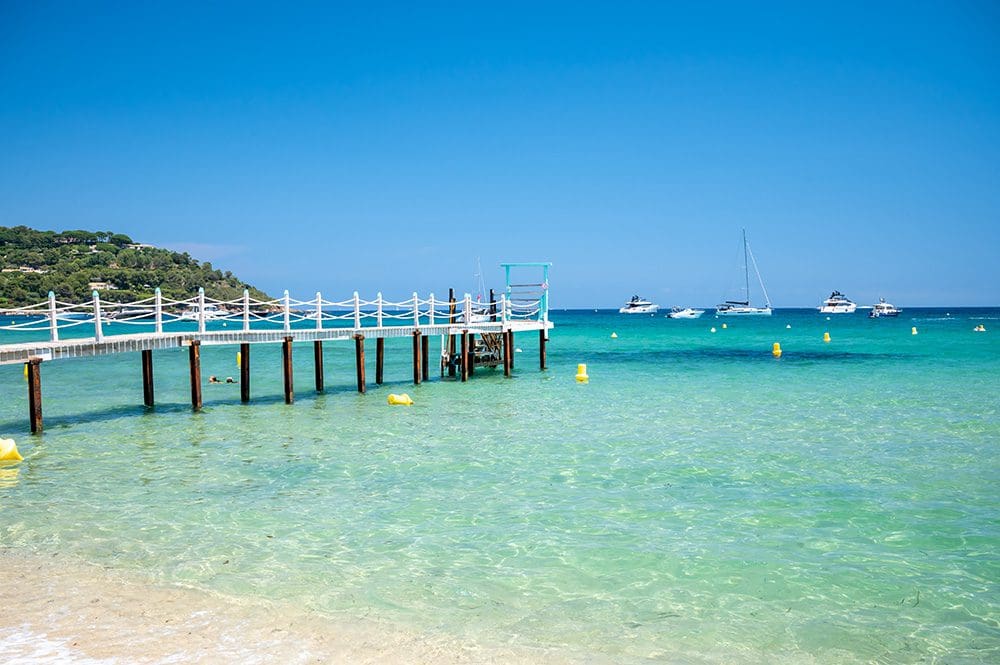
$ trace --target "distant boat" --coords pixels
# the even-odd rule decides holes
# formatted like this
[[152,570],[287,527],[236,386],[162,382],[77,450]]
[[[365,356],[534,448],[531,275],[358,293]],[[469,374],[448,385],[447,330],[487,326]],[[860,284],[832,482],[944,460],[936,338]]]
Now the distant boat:
[[869,318],[896,317],[902,312],[902,309],[897,308],[890,303],[887,303],[884,298],[880,298],[880,302],[874,305],[869,313]]
[[475,294],[473,297],[473,303],[469,323],[482,323],[491,321],[493,315],[491,305],[485,303],[486,295],[486,287],[482,272],[480,258],[476,258],[476,270],[473,276]]
[[[204,307],[204,319],[206,320],[223,318],[229,314],[215,304],[206,304]],[[187,309],[182,312],[178,315],[178,319],[189,320],[200,320],[198,304],[189,304]]]
[[[716,307],[716,316],[736,316],[759,315],[768,316],[772,315],[772,309],[755,260],[749,246],[744,228],[743,234],[744,266],[746,300],[728,300]],[[749,269],[751,261],[764,298],[765,307],[750,306]]]
[[704,312],[704,310],[688,308],[673,307],[667,315],[667,317],[674,319],[695,319],[700,317]]
[[856,311],[857,305],[843,294],[838,291],[833,291],[829,297],[823,301],[822,306],[818,308],[820,313],[829,314],[854,313]]
[[643,314],[654,313],[658,311],[658,306],[650,301],[644,299],[635,294],[625,305],[619,309],[619,313],[626,314]]

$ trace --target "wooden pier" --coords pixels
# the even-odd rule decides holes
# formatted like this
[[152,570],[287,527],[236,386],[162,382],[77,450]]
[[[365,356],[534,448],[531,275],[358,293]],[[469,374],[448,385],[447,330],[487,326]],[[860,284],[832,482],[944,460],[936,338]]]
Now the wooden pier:
[[[354,341],[358,393],[366,392],[365,340],[376,340],[375,384],[382,384],[386,338],[412,338],[412,380],[416,386],[429,377],[430,337],[440,338],[441,373],[467,381],[478,368],[503,366],[504,377],[512,376],[515,333],[539,331],[539,369],[546,369],[546,342],[552,325],[548,318],[548,263],[506,264],[506,289],[497,299],[491,290],[489,301],[475,301],[467,294],[457,301],[452,290],[447,300],[413,297],[399,302],[385,301],[380,292],[374,300],[361,300],[357,292],[347,301],[325,301],[319,293],[309,301],[292,300],[286,291],[282,299],[256,302],[245,291],[241,300],[220,301],[207,298],[202,290],[190,300],[164,300],[158,289],[153,298],[127,303],[102,302],[96,290],[88,304],[61,303],[50,293],[46,302],[7,312],[23,320],[0,326],[4,330],[48,339],[0,344],[0,364],[24,363],[28,386],[29,424],[32,433],[42,432],[41,364],[62,359],[139,352],[144,404],[149,408],[155,404],[153,351],[187,346],[192,409],[202,408],[201,346],[238,345],[241,402],[250,402],[250,351],[253,344],[281,344],[284,401],[294,403],[292,356],[294,343],[313,342],[315,391],[324,392],[323,342]],[[542,269],[541,282],[511,285],[511,268]],[[136,333],[105,334],[105,326],[111,322],[136,326]],[[66,337],[66,332],[93,331],[91,336]]]

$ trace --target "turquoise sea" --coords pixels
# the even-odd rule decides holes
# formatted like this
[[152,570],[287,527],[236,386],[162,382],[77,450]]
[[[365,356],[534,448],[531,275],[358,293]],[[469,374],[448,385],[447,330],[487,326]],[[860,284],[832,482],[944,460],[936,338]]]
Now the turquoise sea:
[[[682,320],[591,311],[554,311],[547,371],[539,372],[537,334],[519,335],[514,376],[482,369],[466,384],[432,374],[428,384],[411,385],[410,340],[387,341],[386,383],[359,396],[354,389],[353,344],[326,343],[326,394],[313,392],[311,345],[295,345],[295,404],[282,403],[279,345],[253,346],[253,403],[241,405],[237,385],[204,386],[205,410],[189,410],[186,349],[154,352],[157,407],[143,409],[139,354],[43,363],[45,435],[28,436],[26,392],[21,366],[0,366],[0,437],[15,437],[26,461],[0,467],[0,546],[17,555],[62,553],[115,570],[142,572],[162,584],[190,586],[233,597],[279,601],[329,617],[367,617],[476,644],[520,645],[583,661],[717,663],[1000,663],[1000,309],[908,309],[897,319],[869,320],[864,313],[826,317],[813,310],[778,310],[771,318]],[[203,348],[202,374],[238,375],[234,347]],[[387,406],[389,392],[409,392],[413,407]],[[587,363],[589,384],[575,382],[577,363]],[[785,351],[779,360],[770,355],[774,341]]]

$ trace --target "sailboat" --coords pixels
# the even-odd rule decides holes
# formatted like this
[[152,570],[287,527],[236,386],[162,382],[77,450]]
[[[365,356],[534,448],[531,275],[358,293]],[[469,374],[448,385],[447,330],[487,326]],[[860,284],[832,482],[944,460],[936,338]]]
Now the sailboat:
[[[739,316],[757,315],[768,316],[772,315],[772,309],[755,260],[749,246],[744,228],[743,235],[745,290],[746,300],[740,301],[728,300],[716,307],[716,316]],[[764,297],[765,307],[750,306],[749,269],[751,262]]]
[[473,305],[469,323],[481,323],[491,321],[492,316],[490,304],[486,302],[486,288],[481,266],[480,258],[476,257],[476,270],[473,276],[475,293],[473,297]]

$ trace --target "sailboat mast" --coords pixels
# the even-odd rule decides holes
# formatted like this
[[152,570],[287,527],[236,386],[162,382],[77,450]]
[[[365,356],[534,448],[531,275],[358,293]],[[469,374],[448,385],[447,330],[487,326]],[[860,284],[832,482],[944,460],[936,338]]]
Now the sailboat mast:
[[743,235],[744,255],[745,279],[745,296],[748,306],[750,302],[749,289],[749,266],[747,244],[745,229],[742,230]]

